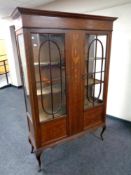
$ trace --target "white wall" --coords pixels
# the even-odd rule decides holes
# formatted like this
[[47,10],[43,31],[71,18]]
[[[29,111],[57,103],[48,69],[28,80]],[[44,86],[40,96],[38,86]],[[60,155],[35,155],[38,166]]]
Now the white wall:
[[8,49],[8,53],[12,54],[12,56],[13,57],[9,58],[9,63],[11,72],[12,84],[16,86],[20,86],[21,84],[20,70],[19,65],[18,56],[16,42],[15,30],[14,26],[10,26],[9,29],[9,35],[11,43],[10,41],[9,45],[10,43],[10,49]]
[[12,24],[10,21],[2,20],[0,20],[0,24],[2,27],[0,29],[0,37],[3,39],[5,39],[6,43],[7,54],[8,60],[10,71],[10,76],[11,84],[15,86],[20,86],[21,84],[20,74],[18,60],[18,55],[17,55],[15,39],[13,28],[8,27]]
[[112,41],[111,62],[110,67],[109,88],[108,95],[107,110],[107,114],[120,118],[131,121],[131,5],[130,3],[128,4],[111,8],[92,12],[92,14],[109,16],[113,16],[118,17],[118,19],[114,24],[114,28]]

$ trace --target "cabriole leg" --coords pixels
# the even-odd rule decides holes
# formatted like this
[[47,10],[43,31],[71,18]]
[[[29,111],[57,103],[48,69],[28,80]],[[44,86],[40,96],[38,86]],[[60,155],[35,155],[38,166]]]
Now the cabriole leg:
[[38,161],[39,168],[38,171],[39,173],[41,170],[41,157],[42,151],[36,151],[35,153],[37,161]]
[[34,153],[34,147],[35,146],[31,145],[31,153]]
[[103,135],[103,134],[106,129],[106,125],[104,125],[101,132],[100,137],[101,135],[101,140],[103,141],[104,140]]
[[28,140],[31,146],[31,153],[34,153],[34,147],[31,142],[30,137]]

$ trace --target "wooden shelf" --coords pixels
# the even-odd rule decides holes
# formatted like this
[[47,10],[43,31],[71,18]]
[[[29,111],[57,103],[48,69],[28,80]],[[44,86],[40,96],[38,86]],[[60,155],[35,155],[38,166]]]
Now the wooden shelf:
[[[53,93],[57,93],[61,92],[61,88],[59,84],[55,84],[52,86],[53,92]],[[48,86],[43,88],[42,95],[47,95],[51,93],[51,86],[50,85]],[[89,78],[88,86],[94,85],[94,79],[93,78]],[[105,82],[103,81],[102,81],[95,79],[95,84],[99,84]],[[41,90],[39,89],[37,89],[37,94],[38,96],[41,95]],[[87,86],[87,82],[86,81],[85,86]]]
[[[89,57],[89,59],[85,59],[85,61],[94,61],[95,59],[95,57]],[[96,57],[96,60],[102,60],[102,57]],[[107,59],[105,58],[104,56],[103,60]]]
[[[51,62],[51,65],[50,62],[42,62],[41,61],[40,66],[51,66],[49,65],[54,66],[60,66],[60,62]],[[39,62],[34,62],[34,66],[39,66]],[[64,64],[62,64],[62,67],[64,67]]]
[[[61,92],[61,88],[60,85],[57,84],[52,86],[53,92],[53,93],[57,93]],[[43,88],[42,95],[47,95],[51,93],[51,86],[46,86],[48,87]],[[38,96],[41,95],[41,90],[39,89],[37,89],[37,94]]]
[[[94,79],[93,78],[89,78],[88,81],[88,86],[96,84],[104,83],[105,82],[97,79],[95,79],[95,83],[94,84]],[[87,80],[85,80],[85,86],[87,86]]]

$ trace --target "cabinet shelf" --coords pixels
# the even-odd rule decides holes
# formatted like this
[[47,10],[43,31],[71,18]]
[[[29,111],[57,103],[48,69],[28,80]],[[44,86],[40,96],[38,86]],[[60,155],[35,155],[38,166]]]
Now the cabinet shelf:
[[[46,67],[51,66],[59,66],[60,68],[60,63],[58,62],[51,62],[51,65],[50,62],[42,62],[41,61],[40,66]],[[39,66],[39,62],[34,62],[34,66]],[[65,66],[62,62],[62,68],[65,67]]]
[[103,70],[102,71],[90,72],[87,74],[91,75],[104,73],[106,72]]
[[[51,86],[46,86],[48,87],[44,87],[42,90],[42,95],[47,95],[51,93]],[[61,86],[59,85],[53,85],[52,87],[52,91],[53,93],[57,93],[61,92]],[[37,89],[37,96],[41,95],[41,89]],[[63,91],[63,90],[62,89],[62,91]]]
[[[85,61],[94,61],[95,59],[95,57],[89,57],[89,59],[85,59]],[[102,57],[96,57],[96,60],[102,60]],[[104,56],[103,60],[107,59],[105,58]]]
[[[88,86],[90,86],[96,84],[104,83],[105,82],[97,79],[95,79],[95,82],[93,78],[89,78],[88,81]],[[87,86],[87,80],[85,83],[85,86]]]
[[[43,83],[43,85],[48,86],[52,85],[51,84],[51,81],[49,79],[45,78],[43,78],[42,81],[36,81],[36,83]],[[61,80],[60,78],[56,78],[52,80],[52,84],[54,85],[59,83]]]

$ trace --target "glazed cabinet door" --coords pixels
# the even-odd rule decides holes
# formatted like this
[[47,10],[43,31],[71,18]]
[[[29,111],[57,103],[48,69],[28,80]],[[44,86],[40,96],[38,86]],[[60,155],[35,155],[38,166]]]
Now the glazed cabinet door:
[[25,102],[27,115],[30,119],[31,120],[32,120],[32,116],[31,103],[31,99],[30,88],[29,84],[30,86],[30,81],[28,71],[29,73],[28,68],[27,64],[28,65],[26,58],[26,51],[24,43],[24,37],[22,33],[18,35],[17,36],[17,46],[19,51],[19,55],[20,59],[19,60],[21,72],[21,77],[24,88],[24,92]]
[[84,122],[85,128],[87,127],[91,127],[94,125],[96,125],[104,122],[105,96],[105,85],[108,85],[105,83],[106,73],[109,71],[105,68],[107,67],[106,62],[107,64],[107,53],[108,49],[107,44],[107,34],[101,34],[97,33],[99,34],[86,34],[85,55],[84,76],[83,74],[84,86]]
[[39,112],[39,118],[40,122],[51,120],[66,114],[66,92],[65,71],[65,63],[64,42],[64,34],[38,34],[33,33],[31,35],[34,60],[33,64],[34,64],[35,75],[36,85],[36,90],[38,102]]
[[45,32],[40,33],[36,31],[37,32],[33,32],[29,35],[31,36],[31,41],[33,57],[33,63],[35,78],[35,86],[37,99],[37,103],[38,109],[36,109],[38,113],[37,117],[39,121],[40,124],[41,142],[45,144],[61,138],[66,136],[67,134],[67,104],[66,95],[67,97],[66,90],[66,71],[65,48],[65,33],[54,33],[53,31],[49,33]]

